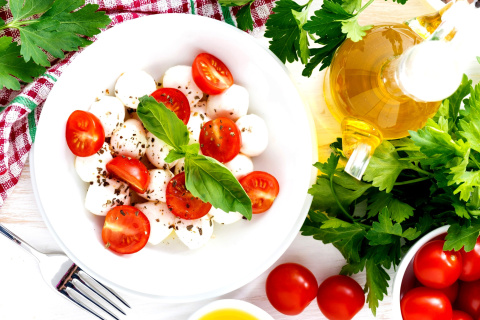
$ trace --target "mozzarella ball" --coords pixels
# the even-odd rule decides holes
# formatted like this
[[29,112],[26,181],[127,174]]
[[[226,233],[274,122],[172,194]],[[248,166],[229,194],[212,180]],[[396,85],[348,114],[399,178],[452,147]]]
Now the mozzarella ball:
[[156,90],[156,83],[152,76],[144,71],[140,70],[133,70],[123,73],[117,80],[115,86],[115,91],[116,97],[120,99],[123,103],[126,106],[133,109],[136,109],[139,103],[139,98],[145,95],[149,95]]
[[133,119],[129,119],[113,132],[110,143],[113,151],[117,155],[121,155],[128,156],[134,158],[141,159],[145,152],[148,144],[147,141],[146,133],[140,121]]
[[189,130],[190,134],[190,144],[194,143],[198,143],[201,130],[201,129],[205,123],[211,120],[211,119],[202,113],[193,112],[195,113],[191,113],[191,115],[187,125],[187,129]]
[[109,161],[113,159],[111,152],[110,147],[105,141],[104,143],[97,153],[87,157],[75,157],[75,167],[76,171],[79,176],[83,181],[88,182],[94,181],[102,177],[107,177],[106,165]]
[[146,155],[148,159],[152,164],[158,168],[162,168],[165,170],[172,168],[177,162],[177,160],[167,164],[164,160],[168,153],[173,149],[162,140],[158,138],[150,132],[148,132],[147,135],[148,146],[146,150]]
[[209,212],[209,214],[215,222],[222,224],[231,224],[240,220],[244,217],[243,216],[242,214],[238,212],[228,212],[228,213],[218,208],[215,208],[213,206]]
[[93,114],[98,117],[104,129],[105,133],[105,137],[111,137],[113,131],[123,123],[125,118],[125,108],[122,102],[118,98],[110,96],[104,96],[99,100],[94,102],[90,107],[89,111]]
[[139,193],[138,195],[148,200],[153,201],[157,201],[166,202],[166,191],[167,185],[170,180],[174,176],[173,173],[168,170],[158,169],[149,170],[149,174],[150,178],[149,184],[145,193],[141,194]]
[[99,181],[91,182],[86,195],[85,204],[85,208],[92,213],[96,215],[105,216],[109,210],[117,206],[124,205],[130,205],[131,199],[129,186],[123,182],[115,179],[105,178],[101,178]]
[[238,154],[236,157],[229,162],[225,163],[225,165],[232,173],[235,177],[237,179],[239,179],[244,176],[252,172],[253,172],[254,168],[252,160],[248,157],[242,154]]
[[184,93],[188,100],[191,109],[203,97],[203,93],[198,87],[195,83],[192,77],[192,68],[189,66],[178,65],[170,68],[165,72],[163,79],[163,87],[168,88],[174,88],[179,90]]
[[185,171],[185,158],[182,158],[178,160],[174,168],[174,175],[176,175],[180,173]]
[[236,124],[241,133],[242,143],[241,147],[240,152],[248,156],[252,157],[260,155],[266,148],[268,144],[268,130],[266,125],[263,119],[256,115],[252,114],[241,117],[237,120]]
[[208,214],[203,217],[198,219],[190,220],[182,219],[177,217],[177,222],[175,223],[176,229],[175,231],[179,239],[190,249],[195,249],[199,248],[207,243],[211,237],[213,233],[213,224]]
[[175,223],[178,218],[170,212],[166,203],[162,202],[144,202],[146,203],[137,204],[134,206],[146,215],[150,223],[150,236],[148,242],[154,245],[158,244],[170,235],[172,231],[175,227]]
[[222,93],[217,95],[210,95],[207,100],[207,114],[210,118],[215,119],[219,117],[225,117],[235,121],[241,117],[246,115],[248,110],[249,102],[249,96],[248,92],[244,87],[234,84],[232,86]]

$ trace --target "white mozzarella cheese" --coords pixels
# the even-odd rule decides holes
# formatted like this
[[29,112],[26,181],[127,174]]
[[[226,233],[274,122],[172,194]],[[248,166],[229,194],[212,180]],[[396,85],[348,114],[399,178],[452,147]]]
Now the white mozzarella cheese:
[[105,178],[101,178],[97,181],[92,182],[88,189],[85,200],[85,208],[93,214],[98,215],[105,216],[109,210],[116,206],[125,205],[130,205],[131,201],[130,194],[130,187],[125,183],[115,179]]
[[156,83],[152,76],[144,71],[140,70],[133,70],[123,73],[117,80],[115,86],[115,91],[116,97],[122,101],[124,105],[135,110],[138,106],[139,102],[139,98],[145,95],[149,95],[156,90]]
[[163,87],[168,88],[174,88],[179,90],[184,93],[188,100],[191,109],[203,97],[203,93],[198,87],[195,83],[192,77],[192,68],[189,66],[179,65],[169,68],[165,73],[163,79]]
[[145,152],[148,145],[147,140],[146,133],[140,121],[133,119],[129,119],[113,132],[110,143],[113,151],[117,155],[121,155],[128,156],[134,158],[141,159]]
[[222,224],[231,224],[240,220],[244,217],[243,216],[242,214],[238,212],[228,212],[228,213],[218,208],[215,208],[213,206],[209,212],[209,214],[215,222]]
[[213,224],[208,214],[203,217],[198,219],[189,220],[178,218],[175,224],[175,231],[179,239],[190,249],[196,249],[201,247],[207,243],[211,237],[213,233]]
[[96,153],[91,156],[87,157],[75,157],[75,168],[77,173],[82,180],[86,182],[90,182],[107,176],[106,165],[109,161],[113,159],[111,152],[110,147],[105,141],[100,150]]
[[176,175],[180,173],[185,171],[185,158],[182,158],[178,160],[174,168],[174,175]]
[[173,173],[168,170],[158,169],[149,170],[149,174],[150,178],[149,184],[145,193],[138,195],[150,201],[157,201],[166,202],[166,191],[167,185],[170,180],[174,176]]
[[89,111],[93,114],[98,117],[101,122],[105,132],[105,137],[111,137],[113,131],[123,123],[125,118],[125,108],[122,102],[118,98],[110,96],[104,96],[99,100],[94,102],[90,107]]
[[238,154],[236,157],[229,162],[224,164],[232,173],[235,177],[237,179],[239,179],[244,176],[254,171],[254,166],[252,161],[249,157],[242,154]]
[[248,156],[252,157],[260,155],[267,147],[268,143],[268,130],[266,125],[263,119],[256,115],[252,114],[241,117],[237,120],[236,124],[241,134],[242,140],[242,144],[240,152]]
[[201,129],[205,123],[211,120],[209,117],[202,113],[194,112],[195,113],[191,113],[189,121],[187,125],[187,127],[190,133],[190,144],[194,143],[198,143],[201,130]]
[[207,105],[207,114],[210,118],[215,119],[219,117],[225,117],[235,121],[241,117],[246,115],[248,110],[249,102],[249,96],[248,92],[244,87],[234,84],[232,86],[222,93],[217,95],[210,95],[207,100],[206,107]]
[[146,215],[150,223],[150,236],[148,242],[154,245],[158,244],[170,235],[174,228],[177,217],[170,212],[166,203],[162,202],[144,202],[146,203],[137,204],[134,206]]
[[162,168],[165,170],[172,168],[177,162],[177,160],[167,164],[164,160],[168,153],[173,149],[163,141],[155,136],[151,132],[147,132],[147,138],[148,146],[146,150],[146,155],[148,159],[152,164],[158,168]]

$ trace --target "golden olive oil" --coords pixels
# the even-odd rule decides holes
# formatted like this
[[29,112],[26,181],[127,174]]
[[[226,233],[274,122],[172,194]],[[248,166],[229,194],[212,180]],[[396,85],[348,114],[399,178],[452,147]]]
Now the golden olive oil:
[[224,309],[216,310],[209,313],[201,317],[199,320],[259,320],[259,319],[244,311],[232,308],[226,308]]

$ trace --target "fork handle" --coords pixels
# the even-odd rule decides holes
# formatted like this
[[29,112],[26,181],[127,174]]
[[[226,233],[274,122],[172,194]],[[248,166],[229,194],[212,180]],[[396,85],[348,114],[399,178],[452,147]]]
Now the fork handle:
[[31,246],[23,240],[17,236],[3,225],[0,222],[0,233],[17,244],[32,255],[39,261],[41,261],[45,256],[46,255],[38,251]]

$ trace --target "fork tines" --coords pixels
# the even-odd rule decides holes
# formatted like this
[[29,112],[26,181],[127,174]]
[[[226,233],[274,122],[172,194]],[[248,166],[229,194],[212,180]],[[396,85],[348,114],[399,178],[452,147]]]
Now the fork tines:
[[92,285],[90,281],[94,280],[95,284],[99,285],[123,304],[130,309],[130,307],[118,294],[95,279],[91,277],[77,266],[78,265],[73,264],[66,273],[56,287],[60,293],[83,309],[102,320],[106,320],[90,307],[86,304],[91,303],[115,319],[120,320],[117,316],[99,303],[96,300],[90,293],[92,292],[121,313],[125,315],[124,311]]

